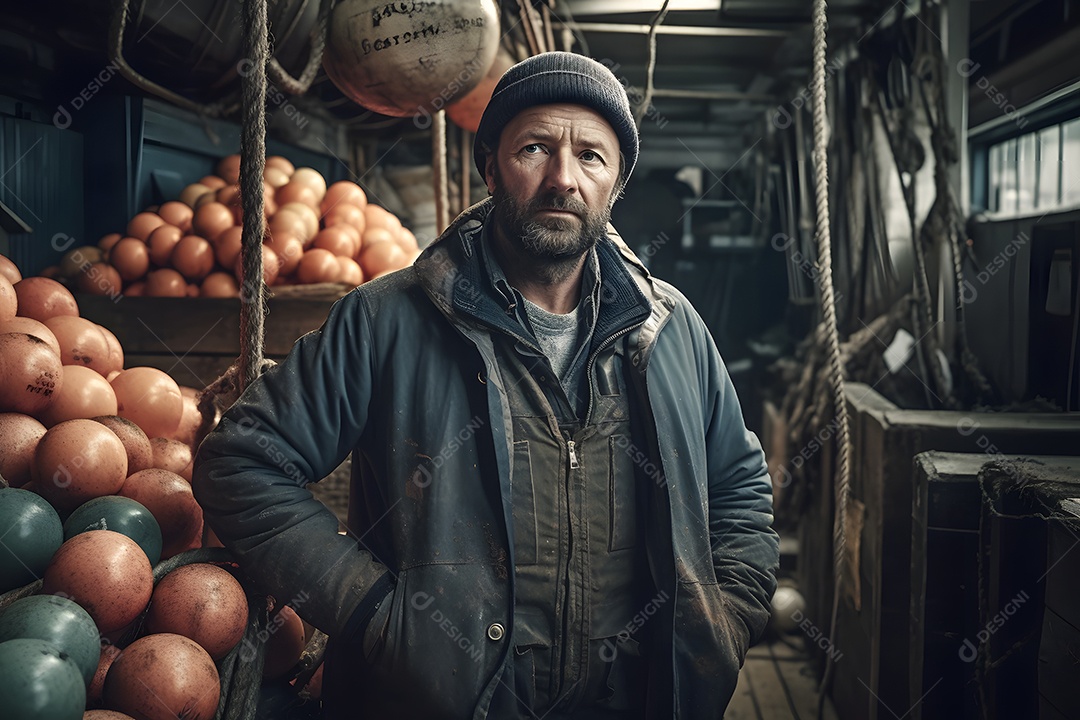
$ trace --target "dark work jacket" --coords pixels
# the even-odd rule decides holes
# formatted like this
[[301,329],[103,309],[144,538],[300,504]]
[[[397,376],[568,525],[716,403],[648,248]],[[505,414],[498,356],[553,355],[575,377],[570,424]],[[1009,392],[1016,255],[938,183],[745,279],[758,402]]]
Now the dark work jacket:
[[[510,413],[490,335],[505,319],[505,309],[485,290],[477,244],[491,205],[490,198],[468,210],[408,268],[365,284],[335,303],[323,328],[301,338],[285,361],[251,385],[204,441],[195,460],[194,490],[209,524],[261,589],[294,606],[300,615],[339,642],[352,642],[380,600],[391,603],[377,648],[364,648],[356,641],[349,667],[327,668],[326,698],[349,698],[340,717],[456,719],[485,718],[513,646],[514,566],[510,481],[512,458]],[[778,562],[778,539],[771,526],[771,490],[761,446],[745,426],[730,377],[702,320],[677,289],[651,276],[613,231],[598,244],[604,298],[639,313],[643,296],[651,314],[628,333],[631,416],[639,429],[628,447],[646,491],[646,551],[653,582],[665,600],[652,608],[648,718],[720,719],[732,693],[746,651],[764,630]],[[338,535],[335,516],[303,486],[330,473],[351,452],[350,536]],[[621,338],[597,338],[593,352]]]

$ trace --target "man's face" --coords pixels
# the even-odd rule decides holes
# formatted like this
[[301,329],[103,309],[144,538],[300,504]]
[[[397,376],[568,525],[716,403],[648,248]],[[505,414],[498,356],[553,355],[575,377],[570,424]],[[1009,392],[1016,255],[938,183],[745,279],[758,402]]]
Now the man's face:
[[494,218],[505,239],[514,247],[534,259],[554,261],[578,257],[591,248],[606,229],[619,175],[620,148],[616,134],[602,115],[584,106],[568,104],[553,104],[529,108],[521,112],[503,129],[496,154],[489,154],[485,173],[488,186],[494,197]]

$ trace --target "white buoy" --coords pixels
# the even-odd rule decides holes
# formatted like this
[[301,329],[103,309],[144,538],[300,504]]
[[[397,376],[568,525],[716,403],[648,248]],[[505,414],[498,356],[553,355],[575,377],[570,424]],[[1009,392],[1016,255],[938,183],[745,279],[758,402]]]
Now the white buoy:
[[771,602],[771,623],[778,632],[786,634],[794,632],[797,628],[799,623],[804,619],[805,601],[803,597],[796,588],[789,586],[779,586],[775,592]]
[[426,117],[462,97],[479,84],[491,67],[498,49],[501,32],[495,0],[412,0],[388,3],[384,0],[340,0],[331,15],[327,46],[323,62],[328,77],[347,96],[368,109],[400,118],[421,112]]

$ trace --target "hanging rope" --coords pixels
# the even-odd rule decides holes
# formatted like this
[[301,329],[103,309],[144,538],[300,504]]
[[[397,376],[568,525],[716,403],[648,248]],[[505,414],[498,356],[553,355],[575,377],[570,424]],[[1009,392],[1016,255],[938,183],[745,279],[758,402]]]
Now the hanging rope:
[[471,157],[472,139],[472,135],[469,131],[462,128],[460,134],[460,149],[459,153],[460,157],[461,172],[460,189],[460,207],[462,212],[471,205],[471,187],[470,189],[472,164],[467,160]]
[[327,39],[330,12],[334,4],[333,0],[322,0],[316,25],[310,36],[311,40],[311,48],[308,61],[299,78],[293,78],[280,64],[276,58],[271,57],[269,61],[268,73],[270,77],[284,92],[294,95],[301,95],[307,92],[321,67]]
[[664,19],[668,10],[669,0],[664,0],[663,5],[652,20],[648,36],[648,61],[646,77],[646,86],[643,98],[635,113],[636,124],[640,130],[644,116],[651,103],[654,86],[654,75],[656,60],[656,37],[657,29]]
[[524,31],[530,53],[530,55],[536,55],[545,51],[544,42],[544,37],[537,25],[530,0],[517,0],[521,22],[520,24]]
[[203,419],[198,432],[200,439],[212,430],[219,418],[219,407],[228,408],[235,402],[246,387],[274,363],[264,358],[264,322],[267,311],[266,300],[267,292],[263,278],[262,247],[265,230],[263,177],[265,166],[267,67],[270,56],[266,0],[248,0],[242,4],[244,56],[252,61],[252,71],[241,78],[242,108],[240,185],[243,220],[241,257],[243,282],[240,291],[240,352],[237,361],[199,394],[198,407]]
[[143,90],[187,110],[191,111],[203,117],[221,117],[235,110],[235,105],[224,103],[205,104],[196,102],[171,91],[147,78],[134,70],[127,61],[123,53],[124,38],[129,17],[130,0],[116,0],[109,30],[108,51],[110,61],[129,82]]
[[244,39],[245,55],[251,60],[253,69],[242,81],[242,121],[240,183],[243,218],[242,247],[242,274],[244,280],[240,295],[240,350],[239,387],[241,391],[259,376],[263,369],[264,320],[266,312],[266,291],[263,275],[262,243],[265,231],[263,178],[266,152],[265,146],[266,124],[265,116],[267,81],[266,69],[269,58],[267,0],[247,0],[243,5]]
[[[844,389],[844,370],[840,351],[832,273],[830,223],[828,196],[828,119],[826,111],[826,46],[827,0],[815,0],[813,14],[813,69],[812,94],[814,147],[813,154],[819,259],[821,274],[821,297],[824,325],[821,335],[826,344],[834,409],[838,422],[839,463],[835,481],[835,509],[833,534],[834,584],[829,636],[834,643],[843,576],[847,554],[845,527],[850,492],[849,487],[851,452],[848,417]],[[825,695],[834,665],[833,655],[829,654],[818,697],[818,718],[822,717]]]
[[552,9],[555,0],[545,0],[541,5],[540,11],[541,15],[541,23],[545,39],[545,46],[548,51],[554,51],[556,48],[551,18]]
[[[975,404],[994,404],[996,400],[993,388],[981,369],[979,360],[971,349],[967,339],[965,303],[961,295],[964,284],[963,267],[963,244],[966,238],[963,215],[949,179],[949,168],[961,160],[957,137],[949,122],[944,87],[947,74],[943,46],[924,23],[918,29],[917,44],[921,49],[914,63],[919,93],[931,132],[931,145],[934,152],[936,198],[924,224],[923,232],[932,238],[936,235],[947,245],[952,263],[954,285],[949,301],[955,309],[954,350],[968,385],[958,392],[956,381],[948,391],[949,407],[958,408]],[[927,23],[939,24],[941,11],[937,10],[927,19]],[[957,399],[956,395],[964,390],[968,391]]]
[[441,234],[449,224],[449,198],[447,170],[446,121],[445,110],[441,109],[434,114],[432,128],[433,179],[435,190],[437,234]]

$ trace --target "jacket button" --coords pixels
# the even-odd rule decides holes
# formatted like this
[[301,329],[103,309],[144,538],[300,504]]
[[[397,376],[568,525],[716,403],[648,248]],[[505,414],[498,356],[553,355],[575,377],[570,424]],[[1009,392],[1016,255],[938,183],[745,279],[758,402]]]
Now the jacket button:
[[483,376],[482,372],[478,372],[477,377],[478,381],[482,384],[486,384],[486,380]]
[[500,623],[492,623],[487,630],[487,637],[493,641],[498,641],[502,639],[505,633],[504,628]]

